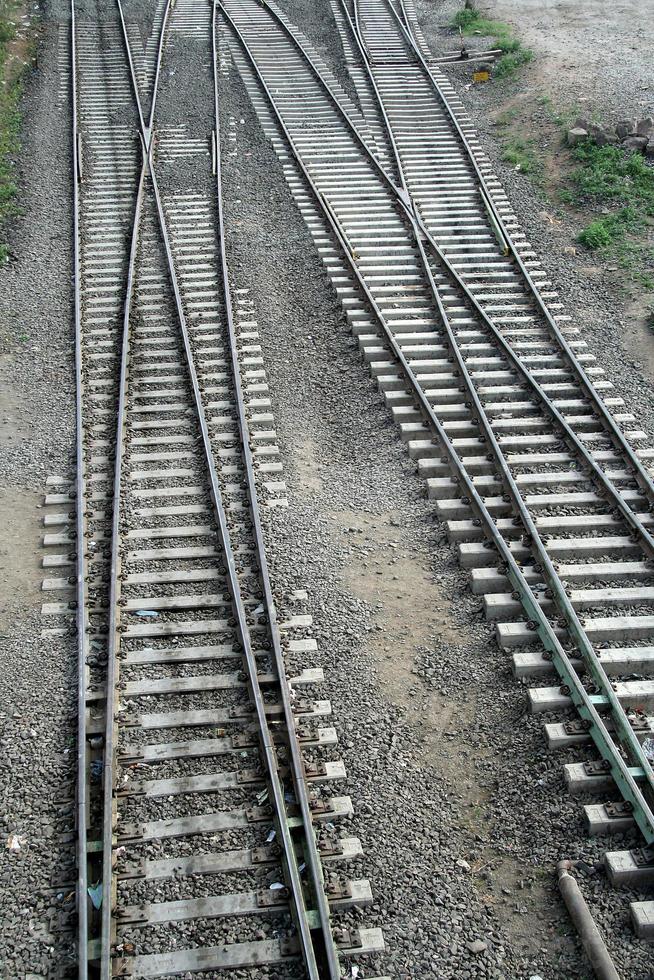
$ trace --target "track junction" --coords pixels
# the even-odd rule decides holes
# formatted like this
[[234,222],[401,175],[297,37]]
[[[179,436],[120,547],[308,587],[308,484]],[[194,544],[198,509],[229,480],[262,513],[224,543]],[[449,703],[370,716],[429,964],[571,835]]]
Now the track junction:
[[[79,976],[170,976],[263,968],[291,977],[369,976],[385,942],[357,911],[373,901],[370,883],[347,875],[348,862],[362,856],[361,842],[337,831],[354,804],[331,787],[345,776],[317,667],[288,676],[286,659],[302,617],[279,621],[262,528],[260,507],[284,504],[271,407],[256,330],[238,325],[228,265],[221,174],[220,49],[233,59],[337,292],[355,338],[441,517],[518,677],[545,679],[529,689],[532,711],[576,713],[545,725],[550,747],[579,745],[579,760],[564,771],[571,792],[598,794],[583,810],[591,835],[638,827],[643,849],[607,853],[606,866],[615,883],[654,879],[654,776],[651,757],[654,645],[654,487],[649,464],[654,452],[564,312],[482,151],[453,88],[432,60],[409,0],[340,0],[332,6],[358,100],[355,104],[305,37],[268,0],[218,0],[212,5],[179,0],[156,7],[149,44],[139,53],[121,8],[90,25],[72,19],[72,65],[77,386],[76,576],[79,649],[78,854]],[[163,84],[167,73],[192,74],[198,67],[211,74],[213,99],[197,109],[206,142],[157,120],[174,116],[175,84]],[[652,902],[637,902],[631,911],[638,934],[651,930]],[[52,553],[51,567],[69,560]]]

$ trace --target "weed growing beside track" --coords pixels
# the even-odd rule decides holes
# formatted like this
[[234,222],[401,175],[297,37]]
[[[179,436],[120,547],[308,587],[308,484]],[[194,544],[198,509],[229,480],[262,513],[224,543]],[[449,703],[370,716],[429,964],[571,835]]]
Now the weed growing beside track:
[[611,263],[624,274],[622,285],[635,284],[639,290],[654,291],[654,164],[642,154],[613,145],[598,146],[591,138],[571,148],[566,141],[567,131],[580,114],[579,107],[557,108],[546,94],[533,101],[513,97],[496,115],[494,122],[502,149],[502,159],[537,185],[549,205],[565,206],[575,227],[574,239],[583,249]]
[[513,35],[512,28],[506,23],[484,17],[479,11],[473,8],[466,8],[456,14],[452,22],[453,26],[461,30],[464,35],[480,35],[493,38],[495,47],[500,49],[503,53],[495,63],[492,74],[497,78],[510,78],[514,76],[519,67],[533,60],[533,52],[529,49],[524,47],[518,39]]
[[502,156],[504,161],[513,165],[522,173],[531,174],[535,174],[538,168],[538,161],[531,141],[522,139],[517,137],[511,137],[505,144]]
[[17,185],[15,179],[15,162],[20,146],[19,140],[20,122],[19,100],[22,89],[22,73],[26,62],[12,53],[12,44],[17,38],[17,20],[20,10],[19,4],[13,0],[0,0],[0,265],[4,264],[8,258],[9,250],[4,238],[7,220],[16,210]]
[[648,243],[654,222],[654,169],[639,152],[628,153],[614,146],[598,146],[588,140],[573,149],[572,157],[576,164],[567,181],[568,185],[560,194],[564,202],[580,207],[601,208],[603,212],[583,228],[578,237],[579,243],[591,250],[603,249],[615,254],[621,266],[637,281],[648,289],[654,289],[654,248]]

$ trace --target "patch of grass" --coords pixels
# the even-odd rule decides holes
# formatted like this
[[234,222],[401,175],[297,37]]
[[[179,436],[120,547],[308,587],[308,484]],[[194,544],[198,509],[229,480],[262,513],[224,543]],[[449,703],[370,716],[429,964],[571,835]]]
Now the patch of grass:
[[612,231],[606,219],[596,219],[588,224],[577,236],[577,241],[588,249],[593,250],[602,248],[606,248],[612,243],[613,239]]
[[577,165],[570,174],[568,188],[561,191],[559,195],[562,199],[577,206],[601,207],[606,214],[594,218],[580,233],[577,240],[589,250],[600,251],[616,257],[620,266],[631,280],[647,290],[654,290],[654,250],[643,241],[651,230],[654,217],[654,170],[646,164],[643,156],[636,152],[630,154],[615,146],[599,147],[589,140],[574,148],[572,156]]
[[495,78],[508,79],[514,76],[520,67],[530,62],[533,58],[533,52],[529,49],[520,46],[517,50],[504,54],[496,63],[494,70]]
[[[16,210],[17,186],[15,180],[15,161],[19,148],[20,115],[18,106],[22,85],[19,75],[9,63],[9,45],[16,35],[15,19],[19,4],[14,0],[0,0],[0,230],[4,226],[7,220]],[[7,261],[9,254],[8,246],[0,240],[0,266]]]
[[623,241],[627,232],[635,230],[642,222],[636,208],[629,206],[623,208],[616,212],[605,217],[595,219],[586,226],[579,235],[577,240],[589,249],[607,248],[607,247]]
[[605,249],[624,237],[625,227],[618,214],[610,217],[594,219],[577,235],[577,241],[590,250]]
[[654,291],[654,250],[643,243],[638,236],[638,231],[643,228],[643,219],[636,209],[628,207],[605,217],[595,219],[586,226],[577,237],[577,241],[589,250],[599,252],[617,259],[618,266],[623,270],[629,280],[648,292]]
[[557,107],[550,96],[545,94],[537,97],[536,102],[543,110],[546,118],[557,126],[565,129],[569,128],[576,119],[583,113],[578,105],[569,105],[564,108]]
[[528,174],[534,173],[537,168],[537,160],[532,146],[527,142],[519,138],[511,138],[506,142],[502,155],[502,159],[516,167],[516,169],[523,173]]
[[455,15],[452,22],[453,26],[466,35],[479,34],[497,39],[499,47],[503,41],[508,46],[502,50],[513,50],[512,45],[518,43],[512,36],[511,26],[503,22],[487,18],[475,9],[466,8]]
[[654,170],[646,164],[643,156],[637,152],[630,154],[614,146],[598,147],[589,140],[574,148],[573,157],[580,164],[572,173],[571,180],[577,199],[591,201],[599,204],[612,203],[636,207],[648,216],[654,216]]
[[633,236],[626,236],[623,240],[618,239],[616,247],[611,250],[616,255],[620,268],[624,270],[631,281],[637,284],[643,289],[649,292],[654,291],[654,250],[647,246]]
[[485,17],[473,8],[466,8],[457,13],[452,21],[452,25],[466,35],[478,34],[493,38],[495,47],[500,49],[503,53],[496,63],[493,71],[494,77],[506,79],[513,77],[519,68],[533,59],[533,53],[530,49],[523,47],[520,41],[513,35],[512,28],[506,23]]

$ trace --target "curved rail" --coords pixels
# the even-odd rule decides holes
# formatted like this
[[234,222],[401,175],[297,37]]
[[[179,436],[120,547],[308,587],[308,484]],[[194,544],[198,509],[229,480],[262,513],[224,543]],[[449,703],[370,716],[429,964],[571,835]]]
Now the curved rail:
[[[121,540],[120,529],[123,488],[123,460],[125,448],[127,395],[131,331],[130,327],[136,262],[139,244],[140,224],[144,198],[146,174],[148,170],[152,127],[156,103],[165,32],[172,0],[167,0],[161,28],[148,124],[145,124],[138,88],[134,87],[134,96],[141,128],[142,158],[132,229],[124,308],[118,388],[119,392],[117,411],[116,440],[112,502],[108,645],[106,688],[103,782],[102,885],[100,965],[101,980],[110,980],[113,918],[113,853],[115,774],[117,686],[119,682],[119,668],[118,653],[120,646]],[[129,44],[127,50],[130,75],[134,84],[136,80]],[[126,39],[126,27],[121,4],[117,2],[123,35]]]
[[[604,721],[576,672],[567,653],[542,609],[533,591],[459,457],[370,291],[358,270],[333,212],[307,170],[244,37],[221,2],[222,13],[246,54],[249,63],[265,93],[274,115],[288,142],[294,157],[341,247],[342,252],[394,354],[428,423],[436,433],[446,450],[451,470],[465,489],[473,509],[506,566],[508,577],[518,592],[524,609],[545,647],[552,655],[556,667],[570,689],[572,699],[582,717],[592,722],[591,734],[601,754],[609,761],[612,775],[633,808],[636,820],[648,842],[654,839],[654,814],[610,734]],[[651,768],[591,644],[586,636],[548,556],[543,542],[526,508],[481,405],[451,331],[449,321],[443,317],[453,354],[461,364],[475,404],[475,410],[483,424],[499,467],[547,573],[547,577],[572,629],[579,630],[580,645],[589,670],[600,684],[623,741],[639,764],[650,786],[653,779]],[[426,273],[431,280],[434,296],[442,312],[442,305],[414,219],[416,239]]]
[[[504,486],[527,532],[536,556],[544,571],[548,587],[570,634],[581,653],[584,664],[606,698],[617,726],[619,739],[641,768],[647,785],[654,794],[654,770],[616,696],[611,682],[603,668],[549,556],[546,546],[527,507],[486,414],[462,355],[428,263],[420,236],[416,233],[415,241],[446,331],[448,346],[466,386],[476,418],[491,449]],[[615,507],[640,540],[643,549],[650,558],[654,553],[654,539],[638,516],[620,494],[538,382],[526,368],[498,329],[466,287],[466,293],[489,329],[507,359],[526,381],[562,431],[566,440],[583,459],[591,474],[611,498]],[[626,786],[624,769],[618,765],[618,773],[612,772],[617,783],[638,812],[645,799],[641,794],[632,800],[635,781],[628,777]],[[368,60],[364,55],[363,45],[359,44],[360,53],[390,136],[392,137],[390,124]],[[638,816],[637,823],[644,823],[647,830],[641,829],[649,843],[654,829],[654,820],[650,806],[646,804],[650,817]],[[430,245],[456,280],[460,278],[431,236],[426,233]],[[567,665],[563,676],[567,685],[582,688],[581,681],[571,679]],[[502,222],[502,231],[511,249],[517,254],[507,229]],[[615,427],[615,423],[593,388],[596,400],[600,402],[604,413]],[[404,171],[398,153],[396,163],[401,175]],[[402,23],[390,1],[386,0],[402,27]],[[556,326],[555,322],[547,309],[548,319]],[[615,756],[615,750],[609,745],[611,757]],[[516,588],[522,601],[522,588]],[[354,30],[354,26],[348,15],[349,26]],[[621,441],[628,445],[620,431]],[[478,177],[484,178],[477,166]],[[544,301],[539,297],[542,306],[546,309]],[[529,284],[536,289],[529,276]],[[457,131],[461,131],[457,120]],[[422,224],[421,231],[427,232]],[[490,195],[484,184],[489,200]],[[521,259],[520,268],[524,269]],[[499,222],[499,213],[495,211]],[[448,111],[453,114],[448,104]]]
[[[522,259],[510,233],[494,202],[492,195],[471,146],[438,82],[426,61],[408,25],[408,18],[405,24],[390,0],[385,0],[406,40],[447,114],[456,132],[485,195],[485,200],[491,211],[495,222],[501,231],[513,258],[551,332],[580,381],[586,396],[592,403],[597,415],[601,418],[613,442],[628,459],[641,486],[654,504],[654,480],[644,466],[607,409],[548,308]],[[400,1],[405,18],[404,4]]]
[[[647,530],[639,516],[618,491],[540,384],[515,351],[435,240],[423,221],[407,186],[399,153],[382,99],[359,36],[355,34],[366,71],[375,95],[395,159],[400,186],[398,187],[360,133],[313,61],[283,19],[266,0],[258,0],[285,32],[308,66],[381,178],[394,194],[417,244],[435,302],[441,305],[422,244],[422,238],[426,238],[431,250],[481,319],[511,365],[519,373],[577,453],[582,457],[593,478],[600,484],[603,493],[611,497],[614,507],[618,510],[633,532],[638,535],[649,557],[654,557],[654,536]],[[645,469],[593,387],[594,399],[601,407],[602,411],[597,413],[617,449],[634,459],[645,474]],[[574,362],[571,366],[576,371],[579,363],[564,339],[563,353],[570,352]],[[510,247],[514,247],[506,229],[502,223],[502,233]],[[551,314],[547,311],[549,320],[561,334]],[[618,434],[617,447],[612,435],[613,431]],[[485,190],[485,196],[491,204],[489,193]],[[354,28],[348,13],[348,23]]]
[[[260,574],[264,592],[264,603],[272,639],[274,658],[280,682],[284,719],[289,738],[291,768],[296,799],[299,805],[304,828],[304,853],[313,887],[313,897],[317,906],[322,949],[320,959],[325,958],[330,980],[339,980],[341,973],[332,933],[328,903],[325,895],[322,869],[313,828],[305,779],[303,758],[295,733],[295,724],[288,686],[285,680],[285,669],[278,623],[271,582],[263,540],[263,533],[257,495],[252,454],[238,358],[227,256],[222,187],[222,177],[220,143],[220,121],[218,83],[218,54],[216,46],[217,5],[214,1],[212,12],[212,41],[216,154],[216,173],[215,177],[221,274],[238,416],[239,431],[246,469],[249,498],[258,549]],[[304,936],[304,924],[300,924],[300,933]]]

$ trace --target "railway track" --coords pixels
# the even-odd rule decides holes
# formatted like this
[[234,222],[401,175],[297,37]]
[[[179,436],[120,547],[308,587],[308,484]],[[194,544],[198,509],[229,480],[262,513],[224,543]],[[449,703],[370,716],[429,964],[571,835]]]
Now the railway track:
[[[327,700],[319,698],[322,671],[308,667],[287,678],[285,656],[313,649],[302,638],[303,617],[292,615],[294,596],[281,599],[289,615],[280,623],[264,545],[261,507],[283,502],[267,387],[250,310],[234,300],[227,267],[222,202],[215,9],[181,2],[158,4],[145,50],[134,42],[140,32],[119,4],[113,12],[98,8],[91,22],[77,22],[72,4],[72,61],[77,399],[76,557],[53,549],[49,565],[66,567],[74,557],[79,645],[78,858],[78,976],[172,976],[238,969],[240,975],[338,978],[343,962],[384,949],[380,930],[363,928],[349,910],[371,902],[370,884],[348,876],[347,862],[361,855],[360,841],[340,834],[337,821],[351,812],[351,800],[335,794],[331,783],[344,777]],[[189,132],[181,83],[168,82],[177,70],[209,94]],[[196,81],[202,64],[206,72],[204,88]],[[66,545],[65,537],[52,536],[51,546]]]
[[[430,61],[409,0],[335,0],[332,6],[358,97],[356,105],[312,46],[269,0],[220,0],[226,42],[346,311],[353,331],[464,564],[519,678],[535,678],[528,692],[532,711],[550,713],[546,733],[550,747],[579,746],[579,761],[564,768],[570,791],[595,796],[583,809],[590,835],[637,832],[641,847],[606,853],[606,869],[614,882],[641,886],[654,880],[654,774],[652,770],[654,597],[652,448],[564,312],[553,287],[519,225],[449,81]],[[635,932],[650,937],[653,902],[631,903]]]

